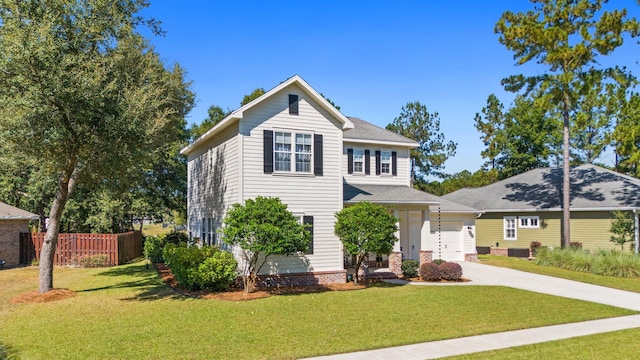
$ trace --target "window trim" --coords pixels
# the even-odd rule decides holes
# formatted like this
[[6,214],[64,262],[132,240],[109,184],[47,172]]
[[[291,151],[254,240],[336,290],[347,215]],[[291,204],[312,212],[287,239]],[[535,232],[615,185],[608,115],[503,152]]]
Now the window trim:
[[[315,154],[316,150],[314,145],[315,137],[315,133],[312,131],[299,131],[295,130],[273,129],[273,152],[273,174],[286,174],[309,175],[314,175],[315,171]],[[289,152],[290,156],[289,159],[290,163],[289,170],[277,170],[276,167],[276,143],[277,133],[290,134],[291,136],[291,147]],[[310,153],[300,153],[296,151],[296,141],[297,135],[306,135],[310,136]],[[309,154],[309,171],[296,171],[296,154]],[[283,152],[282,150],[277,152]]]
[[[503,219],[503,239],[505,240],[509,240],[513,241],[517,240],[518,217],[516,216],[504,216]],[[512,237],[508,237],[507,234],[507,230],[513,230],[514,234],[514,236]],[[507,227],[507,225],[509,220],[513,220],[513,228]]]
[[[539,216],[520,216],[518,220],[518,227],[520,228],[524,228],[531,229],[540,228],[540,221]],[[535,220],[536,221],[536,225],[531,225],[531,220]],[[522,224],[522,220],[527,220],[527,224],[525,225]]]

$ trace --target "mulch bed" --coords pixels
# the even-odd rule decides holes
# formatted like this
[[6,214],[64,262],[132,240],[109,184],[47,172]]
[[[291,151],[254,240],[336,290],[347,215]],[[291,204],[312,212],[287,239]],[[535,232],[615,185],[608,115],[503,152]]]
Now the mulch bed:
[[29,291],[21,294],[11,299],[10,302],[16,304],[43,303],[61,300],[73,297],[76,295],[76,292],[68,289],[54,289],[45,293],[39,293],[38,290]]
[[178,293],[189,297],[230,301],[241,301],[265,298],[275,295],[305,293],[312,293],[330,291],[343,291],[364,289],[367,286],[362,284],[356,285],[352,283],[317,285],[283,287],[265,288],[260,288],[251,293],[247,293],[242,289],[236,288],[232,288],[228,291],[224,292],[198,291],[191,291],[180,286],[169,268],[165,264],[159,263],[154,264],[154,265],[164,283]]
[[406,280],[412,282],[419,282],[438,283],[456,283],[465,282],[469,282],[472,280],[465,278],[461,278],[460,280],[456,281],[447,280],[433,281],[426,281],[424,280],[420,277],[413,277],[409,278],[405,278],[402,280]]

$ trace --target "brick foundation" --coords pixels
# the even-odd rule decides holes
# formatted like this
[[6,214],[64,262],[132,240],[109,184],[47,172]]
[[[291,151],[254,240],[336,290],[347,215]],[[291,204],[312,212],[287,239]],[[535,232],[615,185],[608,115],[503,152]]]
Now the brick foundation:
[[294,286],[319,285],[337,283],[346,283],[346,270],[335,270],[337,271],[315,272],[301,273],[281,274],[259,275],[257,286],[262,287]]
[[429,263],[433,261],[433,251],[429,250],[420,250],[419,254],[419,258],[420,268],[423,264],[428,263]]
[[493,255],[504,256],[508,256],[508,249],[504,248],[493,248],[493,246],[490,250],[490,254]]
[[469,253],[465,254],[465,261],[472,262],[479,262],[479,261],[478,257],[476,253]]
[[401,266],[402,264],[402,256],[401,252],[392,252],[388,257],[389,269],[391,272],[397,276],[402,276],[403,274]]

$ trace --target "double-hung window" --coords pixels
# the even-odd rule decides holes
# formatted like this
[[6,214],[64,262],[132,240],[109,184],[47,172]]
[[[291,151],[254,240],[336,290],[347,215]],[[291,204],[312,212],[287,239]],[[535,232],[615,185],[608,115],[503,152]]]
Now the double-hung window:
[[381,155],[380,160],[381,169],[380,169],[382,174],[391,174],[391,151],[381,151]]
[[311,173],[312,144],[312,138],[311,134],[295,134],[295,172]]
[[275,171],[284,171],[286,172],[291,171],[291,133],[281,132],[275,132],[274,147]]
[[360,149],[354,149],[353,152],[353,173],[364,173],[364,150]]
[[312,160],[313,156],[312,143],[312,134],[289,132],[280,132],[276,131],[274,134],[274,171],[280,172],[312,173]]
[[507,240],[516,240],[517,238],[516,222],[517,218],[514,216],[505,216],[503,220],[504,224],[504,239]]

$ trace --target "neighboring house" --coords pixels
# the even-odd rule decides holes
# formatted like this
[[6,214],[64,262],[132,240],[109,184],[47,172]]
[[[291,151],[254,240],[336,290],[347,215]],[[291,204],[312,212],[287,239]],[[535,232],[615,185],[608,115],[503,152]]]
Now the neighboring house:
[[37,220],[39,216],[23,210],[9,205],[0,201],[0,259],[5,260],[8,266],[18,265],[20,261],[20,233],[25,233],[29,232],[29,222],[32,220]]
[[[562,238],[562,168],[541,168],[529,171],[481,188],[467,188],[445,195],[444,198],[482,210],[483,214],[476,220],[477,232],[477,247],[490,247],[493,253],[505,253],[507,248],[529,248],[532,241],[539,241],[544,246],[560,247]],[[640,179],[629,177],[594,165],[586,164],[571,168],[571,201],[570,206],[571,216],[570,229],[572,242],[581,242],[584,249],[609,249],[618,246],[610,241],[610,225],[613,218],[613,211],[620,210],[628,213],[629,218],[637,218],[637,213],[640,208]]]
[[[180,152],[188,156],[188,230],[191,237],[197,237],[205,244],[225,246],[217,237],[227,210],[232,204],[260,196],[279,197],[302,222],[312,224],[313,242],[309,252],[296,256],[274,256],[265,267],[263,273],[297,278],[300,282],[315,283],[345,282],[345,258],[341,242],[334,234],[335,214],[344,207],[363,200],[389,205],[400,219],[398,236],[400,240],[388,260],[393,272],[399,272],[402,258],[428,261],[432,256],[460,260],[475,253],[475,216],[478,211],[410,188],[409,149],[419,146],[416,142],[356,118],[347,118],[298,76],[294,76],[253,101],[234,111]],[[434,224],[434,216],[442,222]]]

